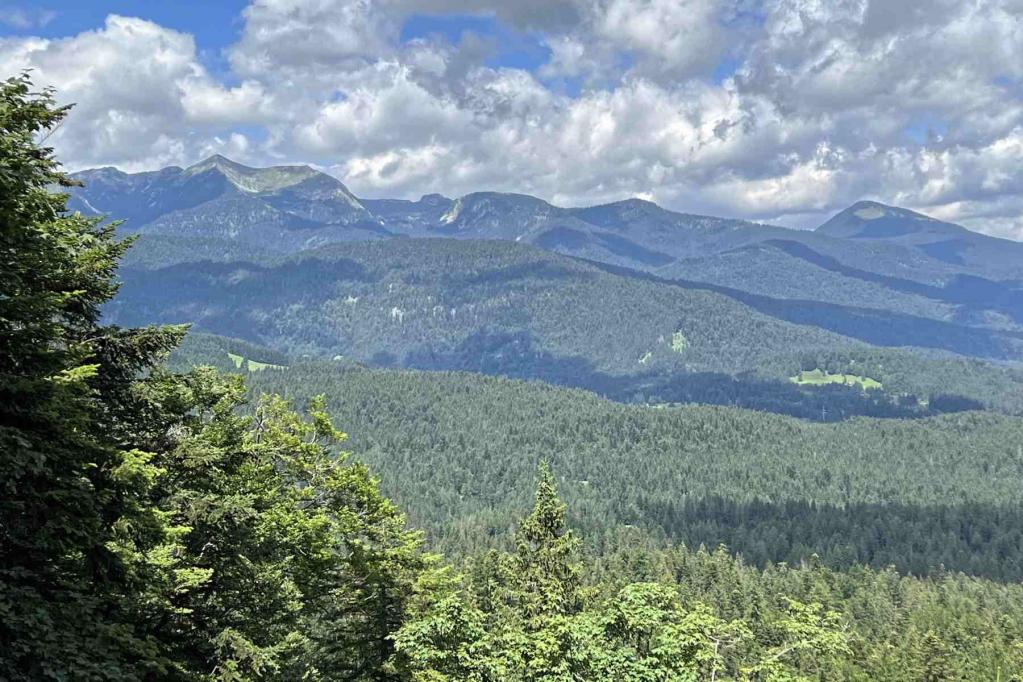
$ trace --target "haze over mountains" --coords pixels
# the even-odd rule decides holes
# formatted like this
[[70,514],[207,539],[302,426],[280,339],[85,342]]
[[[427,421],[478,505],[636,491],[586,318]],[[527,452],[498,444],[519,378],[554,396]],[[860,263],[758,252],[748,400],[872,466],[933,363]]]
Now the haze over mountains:
[[[469,370],[567,383],[619,396],[735,403],[734,377],[749,375],[782,383],[822,351],[836,352],[849,363],[873,347],[906,348],[925,362],[970,357],[1001,363],[1023,362],[1023,244],[989,237],[908,210],[859,201],[812,232],[670,211],[638,198],[594,207],[561,208],[532,196],[481,192],[454,199],[430,194],[417,201],[357,198],[337,179],[302,165],[252,169],[217,155],[192,167],[131,174],[108,168],[79,172],[70,206],[85,213],[124,218],[122,233],[142,235],[122,269],[123,289],[106,314],[119,325],[192,321],[195,330],[241,339],[298,357],[349,357],[372,365]],[[714,390],[692,388],[699,373],[715,375]],[[954,392],[975,399],[988,397],[957,384]],[[790,394],[793,386],[779,383],[767,392]],[[690,377],[687,389],[678,389],[677,377]],[[908,354],[890,361],[904,367]]]
[[75,174],[86,186],[75,192],[70,206],[86,213],[120,216],[128,231],[162,235],[228,239],[263,248],[292,252],[334,242],[403,236],[513,240],[572,255],[655,271],[686,258],[718,255],[747,245],[788,241],[805,245],[827,255],[841,255],[848,264],[891,270],[888,274],[937,281],[962,273],[999,279],[1023,277],[1023,243],[989,237],[906,210],[871,202],[858,202],[812,232],[763,225],[740,220],[677,213],[638,198],[585,208],[561,208],[527,195],[478,192],[455,199],[429,194],[416,201],[356,198],[339,180],[304,165],[252,169],[217,155],[186,169],[173,167],[153,172],[128,174],[109,167]]

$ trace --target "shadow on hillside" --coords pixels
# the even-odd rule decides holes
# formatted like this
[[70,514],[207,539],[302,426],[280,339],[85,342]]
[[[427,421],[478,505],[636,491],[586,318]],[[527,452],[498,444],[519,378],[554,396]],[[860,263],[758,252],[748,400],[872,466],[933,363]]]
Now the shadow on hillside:
[[993,360],[1017,360],[1023,357],[1023,332],[991,330],[964,326],[912,315],[801,299],[777,299],[719,285],[688,280],[663,278],[652,274],[594,261],[585,261],[594,266],[612,274],[642,279],[692,290],[703,290],[725,295],[762,313],[791,323],[814,326],[877,346],[929,348]]
[[896,291],[917,295],[948,304],[963,306],[960,317],[967,319],[987,311],[994,311],[1004,314],[1017,322],[1023,323],[1023,289],[1018,282],[1001,282],[968,275],[958,275],[944,286],[940,287],[865,271],[845,265],[836,259],[819,253],[804,244],[787,240],[768,240],[763,244],[775,247],[791,256],[804,260],[820,268],[848,277],[877,284]]
[[1023,508],[972,503],[957,505],[852,504],[842,507],[804,502],[767,503],[759,502],[741,503],[715,496],[667,502],[640,499],[630,515],[627,509],[619,510],[629,519],[661,529],[669,537],[688,546],[714,548],[722,544],[757,566],[778,562],[797,563],[816,554],[822,563],[839,569],[862,563],[878,568],[889,566],[917,575],[928,575],[942,570],[959,571],[996,580],[1013,581],[1023,580]]
[[538,350],[529,332],[493,332],[483,331],[469,337],[456,348],[447,352],[424,347],[409,354],[402,362],[393,355],[379,355],[373,358],[372,364],[387,367],[404,366],[411,369],[473,372],[520,379],[536,379],[568,387],[584,389],[618,402],[655,404],[692,403],[732,406],[815,420],[838,421],[857,416],[884,418],[919,418],[943,412],[955,412],[984,408],[979,402],[956,396],[941,396],[927,409],[921,408],[914,397],[910,402],[902,402],[880,391],[863,391],[859,388],[837,384],[818,386],[800,386],[791,382],[766,379],[747,374],[738,376],[708,372],[664,375],[656,372],[627,376],[615,376],[596,370],[591,362],[578,357],[560,357]]

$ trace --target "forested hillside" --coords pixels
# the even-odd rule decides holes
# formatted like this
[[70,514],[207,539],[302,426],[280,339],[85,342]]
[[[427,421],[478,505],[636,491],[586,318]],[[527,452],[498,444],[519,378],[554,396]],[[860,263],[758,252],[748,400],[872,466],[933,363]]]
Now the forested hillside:
[[765,375],[794,377],[801,371],[821,370],[827,373],[853,375],[870,378],[881,385],[885,393],[901,397],[901,401],[912,403],[914,399],[925,399],[934,404],[934,398],[962,398],[980,403],[983,407],[1013,414],[1023,414],[1023,371],[967,358],[942,357],[895,349],[857,347],[780,356],[762,369]]
[[[774,298],[883,311],[888,321],[899,321],[898,335],[919,332],[912,344],[856,338],[883,345],[913,345],[940,329],[946,336],[958,329],[1023,330],[1023,248],[1017,242],[995,239],[910,211],[874,202],[858,202],[812,232],[717,217],[677,213],[638,199],[575,209],[561,208],[529,195],[476,192],[457,199],[430,194],[417,201],[355,198],[338,180],[304,165],[251,169],[217,155],[186,169],[171,167],[158,172],[128,174],[109,167],[75,174],[85,185],[73,192],[72,206],[86,213],[126,218],[121,232],[144,235],[147,263],[167,265],[182,261],[249,259],[268,253],[293,253],[327,244],[411,238],[438,238],[509,241],[607,264],[648,272],[663,278],[694,281]],[[815,325],[850,313],[836,308],[809,321]],[[953,348],[946,343],[936,347],[989,357],[961,344]],[[183,247],[190,239],[198,244],[195,253]]]
[[[482,192],[453,200],[434,194],[417,201],[357,200],[343,185],[308,167],[249,168],[217,156],[190,168],[132,175],[108,169],[76,175],[86,185],[74,192],[73,206],[103,214],[122,211],[128,220],[118,230],[142,235],[124,262],[120,297],[104,308],[108,320],[123,325],[190,322],[194,329],[246,340],[298,358],[343,357],[376,366],[469,371],[545,381],[584,388],[622,402],[726,404],[826,421],[856,416],[915,417],[986,407],[1017,414],[1023,408],[1018,371],[1003,366],[1023,361],[1023,293],[1012,269],[1015,246],[910,212],[870,202],[858,204],[815,233],[679,213],[637,199],[581,209],[560,209],[534,197]],[[826,357],[850,381],[803,382],[800,374],[830,371],[807,362]],[[868,361],[870,377],[856,362],[867,355],[887,362]],[[970,363],[969,356],[998,364]],[[564,258],[553,251],[590,259]]]
[[265,370],[248,374],[254,392],[283,392],[299,401],[310,395],[327,394],[330,411],[352,431],[352,444],[381,476],[385,490],[428,532],[433,545],[455,554],[507,543],[515,511],[523,506],[536,461],[550,457],[573,511],[573,523],[599,546],[605,534],[620,526],[638,525],[655,538],[667,538],[693,546],[725,544],[758,565],[779,561],[797,562],[815,553],[828,565],[844,567],[857,563],[927,574],[941,567],[1011,580],[1023,578],[1023,554],[1018,553],[1023,525],[1017,490],[1023,481],[1023,420],[977,412],[914,420],[855,419],[838,424],[820,424],[731,408],[622,406],[581,391],[464,374],[373,370],[352,366],[301,363],[284,370]]
[[[337,247],[262,265],[233,262],[165,267],[143,257],[122,277],[145,295],[118,300],[117,265],[132,243],[117,239],[117,226],[67,210],[69,179],[40,141],[69,113],[23,76],[0,83],[0,587],[0,677],[16,682],[171,680],[185,682],[355,682],[709,680],[740,682],[1018,680],[1023,674],[1023,518],[1018,493],[1023,477],[1023,418],[986,410],[930,416],[947,381],[969,394],[990,375],[1000,409],[1009,413],[1018,376],[983,363],[880,351],[772,317],[714,292],[609,272],[605,268],[508,244],[446,241]],[[811,396],[813,380],[897,408],[882,381],[929,397],[901,395],[915,419],[852,419],[828,424],[729,407],[620,404],[586,391],[470,373],[367,368],[349,357],[305,358],[345,347],[395,355],[377,362],[459,366],[467,338],[487,343],[496,335],[495,353],[467,352],[516,367],[522,358],[627,378],[633,361],[666,372],[757,363]],[[252,205],[297,215],[296,200],[344,194],[305,172],[253,174],[217,161],[235,188],[266,195]],[[243,340],[188,333],[184,325],[149,326],[182,314],[221,332],[260,329]],[[537,335],[505,338],[525,320]]]
[[636,374],[652,369],[736,371],[755,367],[777,353],[852,343],[836,335],[770,318],[720,294],[605,272],[593,265],[525,246],[495,241],[405,240],[346,244],[300,254],[270,266],[245,263],[186,263],[154,270],[123,268],[121,295],[105,309],[109,320],[122,325],[193,321],[195,329],[245,339],[298,356],[346,356],[376,364],[508,373],[552,379],[581,373]]
[[[355,243],[330,247],[272,262],[181,262],[167,267],[145,268],[146,248],[165,248],[167,244],[143,239],[131,265],[120,272],[124,283],[119,298],[105,308],[108,319],[121,325],[192,322],[196,330],[245,339],[299,357],[346,357],[376,365],[465,370],[550,381],[590,389],[623,401],[729,403],[807,417],[821,412],[822,402],[786,382],[799,371],[779,372],[783,358],[824,354],[854,356],[867,350],[859,339],[882,345],[922,346],[930,353],[956,352],[994,358],[1014,358],[1023,350],[1023,341],[1010,331],[1002,333],[855,308],[784,301],[616,270],[509,243],[442,240]],[[914,416],[922,410],[906,393],[926,402],[933,395],[948,394],[1017,411],[1012,375],[974,363],[976,374],[955,369],[963,364],[949,361],[951,380],[935,364],[922,381],[907,380],[905,371],[884,397],[831,387],[832,415]]]

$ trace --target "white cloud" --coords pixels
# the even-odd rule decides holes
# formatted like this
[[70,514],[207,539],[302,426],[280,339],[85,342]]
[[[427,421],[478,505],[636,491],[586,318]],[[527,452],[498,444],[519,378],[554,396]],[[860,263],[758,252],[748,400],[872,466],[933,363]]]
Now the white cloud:
[[[63,39],[51,40],[33,38],[0,40],[0,69],[9,74],[31,69],[36,85],[56,87],[60,101],[75,104],[71,116],[50,140],[60,151],[62,160],[70,167],[111,164],[131,170],[187,161],[195,154],[193,147],[203,144],[209,137],[201,125],[210,121],[215,109],[198,107],[199,98],[210,102],[220,87],[211,81],[197,59],[192,37],[139,19],[109,16],[103,28]],[[234,91],[223,91],[230,97]]]
[[395,65],[386,71],[392,72],[387,84],[373,83],[374,87],[360,87],[347,92],[342,100],[324,104],[311,121],[298,125],[295,131],[295,140],[301,148],[318,155],[333,154],[341,156],[352,156],[364,153],[377,154],[388,151],[435,145],[436,141],[460,136],[471,122],[471,114],[461,109],[454,103],[435,96],[410,79],[407,68]]
[[[310,161],[332,170],[361,194],[413,196],[435,190],[451,195],[486,189],[527,192],[565,203],[589,203],[643,194],[671,207],[767,219],[790,216],[805,226],[864,195],[921,209],[989,231],[1019,236],[1023,189],[1023,8],[1017,0],[922,0],[917,3],[841,0],[256,0],[244,11],[241,37],[225,51],[232,72],[220,80],[204,70],[191,37],[142,20],[111,16],[103,28],[63,39],[11,38],[0,40],[0,68],[12,73],[31,66],[40,82],[57,86],[63,100],[79,102],[71,119],[53,140],[71,166],[114,164],[134,169],[191,161],[212,150],[253,162]],[[404,20],[418,12],[487,15],[547,46],[552,58],[535,72],[485,65],[493,52],[488,38],[467,34],[454,46],[441,39],[398,40]],[[734,61],[735,73],[718,84],[710,76],[723,57]]]
[[721,4],[718,0],[603,0],[590,7],[590,15],[596,35],[616,46],[635,53],[639,59],[638,67],[641,71],[659,74],[663,78],[679,79],[711,69],[717,61],[722,49],[723,38],[720,24]]
[[326,69],[328,78],[332,69],[343,69],[390,53],[400,27],[399,18],[389,13],[377,11],[373,0],[255,0],[243,12],[245,27],[241,39],[230,51],[231,62],[236,72],[247,77],[267,77],[271,74],[293,78]]

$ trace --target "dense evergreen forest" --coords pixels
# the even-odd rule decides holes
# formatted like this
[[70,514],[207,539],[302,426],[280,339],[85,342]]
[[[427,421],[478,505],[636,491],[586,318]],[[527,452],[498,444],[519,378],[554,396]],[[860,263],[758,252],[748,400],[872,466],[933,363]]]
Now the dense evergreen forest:
[[774,299],[702,283],[664,279],[633,270],[579,260],[515,242],[438,239],[370,241],[335,244],[267,261],[245,261],[250,248],[241,246],[233,260],[207,259],[200,241],[198,260],[161,264],[165,241],[142,237],[139,260],[121,271],[122,295],[104,309],[110,320],[120,324],[195,322],[196,330],[239,338],[296,355],[331,357],[338,354],[374,364],[509,373],[521,372],[540,363],[552,379],[580,373],[622,376],[654,369],[733,373],[756,370],[772,357],[793,352],[863,345],[916,348],[999,361],[1019,361],[1023,356],[1023,332],[995,330],[870,309],[788,299]]
[[[585,363],[545,362],[542,357],[531,356],[528,362],[516,365],[516,356],[508,357],[497,343],[489,348],[481,348],[454,369],[485,371],[479,373],[543,381],[586,390],[622,403],[657,405],[691,403],[734,406],[821,421],[840,421],[857,416],[885,418],[912,418],[987,408],[1009,414],[1023,414],[1023,373],[977,360],[962,358],[925,358],[910,352],[887,349],[849,348],[810,351],[772,357],[757,371],[734,375],[712,372],[651,372],[622,376],[587,371]],[[206,363],[227,370],[238,369],[228,356],[241,356],[258,363],[288,366],[296,361],[285,353],[236,339],[192,332],[174,353],[174,365],[180,369]],[[802,385],[793,381],[801,372],[814,370],[834,374],[847,374],[876,382],[869,390],[858,384]],[[324,365],[325,372],[359,363],[337,357]],[[476,358],[475,368],[467,359]],[[496,359],[479,362],[479,357]]]
[[254,392],[281,392],[301,402],[314,394],[327,394],[330,411],[352,432],[352,444],[382,478],[384,489],[426,530],[434,546],[450,553],[472,552],[508,542],[516,513],[526,502],[535,463],[548,457],[562,480],[562,489],[573,510],[573,524],[597,545],[606,529],[632,524],[692,547],[725,544],[759,566],[774,561],[796,562],[816,552],[827,565],[844,567],[856,562],[926,574],[941,567],[1009,580],[1023,579],[1023,519],[1018,492],[1023,481],[1023,419],[986,412],[969,412],[915,420],[855,419],[829,425],[740,409],[697,406],[663,407],[620,405],[585,392],[469,374],[375,370],[310,363],[249,374]]
[[[464,371],[544,381],[589,390],[621,402],[722,404],[822,420],[839,420],[854,416],[907,418],[986,407],[1014,413],[1023,412],[1023,374],[979,360],[948,355],[947,350],[1004,357],[979,337],[991,331],[923,330],[929,341],[903,338],[902,345],[935,345],[927,356],[899,349],[871,347],[854,341],[863,334],[854,330],[847,336],[825,332],[800,320],[785,321],[786,312],[774,304],[759,312],[760,300],[745,305],[731,297],[626,271],[606,272],[596,265],[514,243],[453,240],[396,240],[335,245],[277,260],[224,262],[225,254],[243,258],[247,248],[235,245],[211,260],[208,245],[198,240],[193,261],[165,264],[167,238],[141,237],[132,267],[120,271],[124,284],[120,296],[103,309],[109,319],[123,325],[195,322],[194,331],[214,332],[269,347],[297,358],[350,358],[376,366]],[[881,384],[875,391],[846,385],[807,387],[789,380],[801,371],[815,369],[865,376]],[[895,322],[871,318],[857,322],[870,328],[895,329]],[[1016,342],[1006,331],[1005,349]]]
[[[595,265],[511,242],[432,239],[361,242],[331,246],[295,255],[269,265],[235,262],[229,263],[193,262],[153,269],[124,269],[122,295],[105,309],[110,320],[121,324],[195,322],[198,330],[240,338],[296,355],[327,357],[342,355],[375,364],[494,372],[505,366],[513,370],[545,362],[554,376],[583,372],[621,376],[652,368],[730,371],[751,367],[782,350],[808,349],[843,343],[842,336],[773,319],[721,295],[603,272]],[[1006,339],[1005,352],[1011,354],[1012,339]]]
[[[967,560],[955,537],[984,561],[958,567],[980,575],[1014,576],[1019,544],[1012,521],[1022,467],[1019,418],[972,412],[918,420],[819,424],[728,408],[622,406],[581,391],[463,375],[304,365],[273,369],[284,357],[262,357],[248,381],[207,367],[178,372],[164,362],[186,333],[183,327],[121,328],[100,323],[100,308],[116,294],[116,267],[130,243],[116,239],[114,225],[66,211],[68,179],[40,140],[69,113],[22,76],[0,84],[0,674],[11,681],[204,680],[499,681],[510,680],[741,680],[749,682],[831,680],[1019,680],[1023,674],[1023,587],[929,565],[940,557],[932,516],[947,524],[950,562]],[[905,570],[928,565],[926,577],[861,566],[859,538],[846,556],[806,554],[793,563],[752,566],[723,549],[707,551],[669,541],[702,515],[707,538],[742,516],[779,528],[792,518],[791,534],[807,534],[791,551],[802,556],[840,521],[814,517],[828,505],[855,518],[916,523],[918,529],[873,527]],[[423,536],[407,524],[402,507],[426,527],[433,547],[460,547],[447,558],[427,551]],[[228,350],[243,360],[252,347],[239,343]],[[907,508],[904,517],[887,513],[896,500]],[[607,524],[609,513],[631,525]]]

